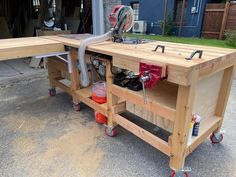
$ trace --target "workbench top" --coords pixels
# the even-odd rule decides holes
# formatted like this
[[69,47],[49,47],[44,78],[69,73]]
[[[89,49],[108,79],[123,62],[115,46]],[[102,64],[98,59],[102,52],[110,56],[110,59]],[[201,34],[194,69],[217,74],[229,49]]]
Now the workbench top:
[[[142,44],[131,44],[115,43],[111,41],[107,41],[100,43],[87,46],[87,51],[94,52],[106,55],[112,56],[113,60],[113,65],[118,67],[136,72],[139,72],[139,63],[141,62],[168,67],[168,81],[178,84],[184,85],[188,85],[191,83],[192,71],[199,70],[199,77],[200,79],[208,75],[218,71],[218,70],[233,64],[236,62],[236,50],[230,49],[193,45],[157,41],[153,41]],[[80,34],[78,35],[48,36],[25,38],[10,39],[0,40],[0,61],[18,58],[40,55],[61,52],[65,50],[64,46],[79,48],[81,40],[91,35],[88,34]],[[197,55],[191,60],[186,60],[195,50],[202,50],[203,54],[200,60]],[[153,51],[157,45],[161,45],[165,46],[165,50],[164,54],[159,48],[156,52]]]
[[0,61],[13,59],[25,57],[47,54],[49,53],[62,52],[64,51],[64,45],[60,42],[57,41],[44,38],[36,37],[30,37],[26,38],[20,38],[4,39],[0,40]]
[[[232,49],[220,48],[204,46],[184,44],[158,41],[145,43],[146,44],[138,44],[136,45],[130,44],[114,43],[111,41],[106,41],[101,43],[88,46],[87,50],[93,52],[109,55],[118,58],[126,58],[130,60],[135,60],[139,62],[141,61],[145,61],[153,63],[162,63],[167,65],[171,65],[184,68],[200,67],[204,67],[208,63],[210,63],[227,58],[232,58],[232,57],[236,59],[236,50]],[[44,38],[56,41],[61,42],[65,45],[77,48],[79,48],[80,44],[80,40],[76,39],[69,38],[62,36],[44,36]],[[197,59],[197,55],[190,61],[185,59],[190,56],[192,52],[198,50],[203,50],[203,55],[201,59]],[[160,48],[155,52],[153,51],[157,45],[161,45],[165,46],[165,53],[162,53]]]

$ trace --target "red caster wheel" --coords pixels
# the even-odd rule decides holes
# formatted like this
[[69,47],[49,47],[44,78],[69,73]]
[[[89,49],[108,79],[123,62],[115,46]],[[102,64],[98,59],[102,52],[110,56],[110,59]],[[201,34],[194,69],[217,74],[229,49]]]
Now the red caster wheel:
[[54,88],[50,89],[49,90],[49,96],[53,97],[56,96],[56,89]]
[[213,145],[214,144],[220,144],[218,143],[222,142],[223,138],[223,134],[221,133],[212,133],[211,137],[210,135],[210,139]]
[[80,112],[80,103],[73,103],[73,107],[76,112]]
[[188,177],[188,173],[186,172],[177,172],[176,174],[176,172],[172,170],[171,177]]
[[105,130],[105,134],[110,137],[113,137],[117,136],[118,133],[117,132],[113,127],[113,129],[109,127],[106,127]]

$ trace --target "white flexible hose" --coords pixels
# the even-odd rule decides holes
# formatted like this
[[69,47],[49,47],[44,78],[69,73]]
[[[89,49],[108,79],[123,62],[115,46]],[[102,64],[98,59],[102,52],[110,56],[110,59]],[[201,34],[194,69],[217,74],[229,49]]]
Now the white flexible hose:
[[88,45],[99,43],[107,40],[111,38],[113,33],[111,30],[103,35],[93,37],[83,40],[80,45],[79,50],[78,56],[79,60],[80,68],[80,83],[82,87],[88,87],[90,82],[89,79],[87,65],[84,58],[86,49]]

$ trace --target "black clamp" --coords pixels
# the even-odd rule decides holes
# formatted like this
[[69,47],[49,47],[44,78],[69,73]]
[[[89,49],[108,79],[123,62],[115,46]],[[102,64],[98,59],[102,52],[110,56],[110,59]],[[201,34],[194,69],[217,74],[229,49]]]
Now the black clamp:
[[203,51],[202,50],[198,50],[194,52],[189,56],[191,57],[187,57],[186,60],[192,60],[195,55],[198,54],[199,54],[199,59],[201,59],[203,54]]
[[151,51],[153,51],[156,52],[158,48],[161,48],[162,49],[162,53],[166,52],[165,51],[165,46],[161,45],[157,45],[155,49]]

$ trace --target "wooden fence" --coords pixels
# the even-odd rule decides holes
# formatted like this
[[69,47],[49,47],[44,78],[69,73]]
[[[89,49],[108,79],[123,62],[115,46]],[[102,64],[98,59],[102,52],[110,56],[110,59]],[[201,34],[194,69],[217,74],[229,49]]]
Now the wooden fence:
[[236,29],[236,3],[230,2],[225,3],[227,4],[211,3],[206,5],[205,13],[204,18],[202,32],[202,37],[204,38],[208,38],[223,39],[224,35],[226,30],[229,30]]

